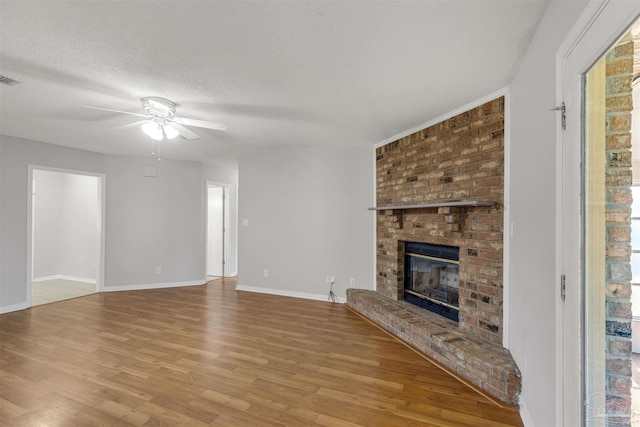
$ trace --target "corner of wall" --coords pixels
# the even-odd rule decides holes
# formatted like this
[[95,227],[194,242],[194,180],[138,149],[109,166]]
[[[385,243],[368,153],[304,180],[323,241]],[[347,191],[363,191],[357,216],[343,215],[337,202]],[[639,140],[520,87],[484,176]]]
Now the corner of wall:
[[520,405],[520,415],[523,422],[524,427],[535,427],[535,424],[533,420],[526,404],[521,397],[520,400],[519,407]]

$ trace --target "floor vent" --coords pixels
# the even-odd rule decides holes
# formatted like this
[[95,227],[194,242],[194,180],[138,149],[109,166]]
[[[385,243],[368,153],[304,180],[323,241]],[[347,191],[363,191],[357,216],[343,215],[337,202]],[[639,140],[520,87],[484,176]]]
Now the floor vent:
[[16,80],[6,76],[0,75],[0,83],[5,84],[3,85],[12,86],[21,83],[20,81]]

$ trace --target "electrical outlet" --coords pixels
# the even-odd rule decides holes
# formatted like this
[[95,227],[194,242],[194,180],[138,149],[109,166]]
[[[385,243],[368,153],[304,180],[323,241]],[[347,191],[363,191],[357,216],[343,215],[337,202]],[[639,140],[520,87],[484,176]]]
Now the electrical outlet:
[[160,274],[161,272],[162,271],[160,266],[157,266],[155,270],[156,274]]
[[350,285],[351,287],[355,287],[356,285],[356,280],[355,278],[351,278],[350,281]]
[[269,271],[266,269],[265,268],[263,275],[264,273],[264,277],[267,278],[269,275]]

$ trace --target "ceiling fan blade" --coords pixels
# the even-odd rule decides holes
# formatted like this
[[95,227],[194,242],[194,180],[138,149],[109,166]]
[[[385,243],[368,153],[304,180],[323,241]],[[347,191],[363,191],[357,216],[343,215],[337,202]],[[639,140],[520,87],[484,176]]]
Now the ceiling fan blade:
[[136,113],[123,111],[92,106],[84,105],[80,105],[81,107],[99,110],[118,113],[122,114],[126,114],[140,117],[151,118],[152,116]]
[[228,130],[227,126],[221,123],[217,123],[206,121],[199,120],[195,119],[181,118],[175,117],[171,120],[174,122],[183,125],[198,127],[203,128],[224,131]]
[[149,121],[147,120],[141,120],[139,121],[138,121],[120,126],[116,127],[116,129],[122,129],[140,126],[141,125]]
[[172,121],[171,121],[166,124],[170,126],[176,130],[182,138],[189,140],[199,139],[199,135],[198,135],[190,130],[179,124]]

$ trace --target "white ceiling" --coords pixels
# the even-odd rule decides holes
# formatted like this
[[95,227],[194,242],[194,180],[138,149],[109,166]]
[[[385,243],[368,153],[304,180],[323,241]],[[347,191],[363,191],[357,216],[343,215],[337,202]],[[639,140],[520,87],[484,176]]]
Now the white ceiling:
[[191,128],[202,137],[194,142],[179,139],[163,143],[163,158],[194,160],[338,147],[372,145],[509,85],[549,0],[390,1],[0,1],[0,74],[23,82],[14,86],[0,85],[0,134],[99,152],[128,155],[149,155],[151,142],[138,128],[115,129],[140,118],[80,107],[86,105],[143,113],[140,97],[163,96],[178,103],[177,116],[227,123],[228,132]]

